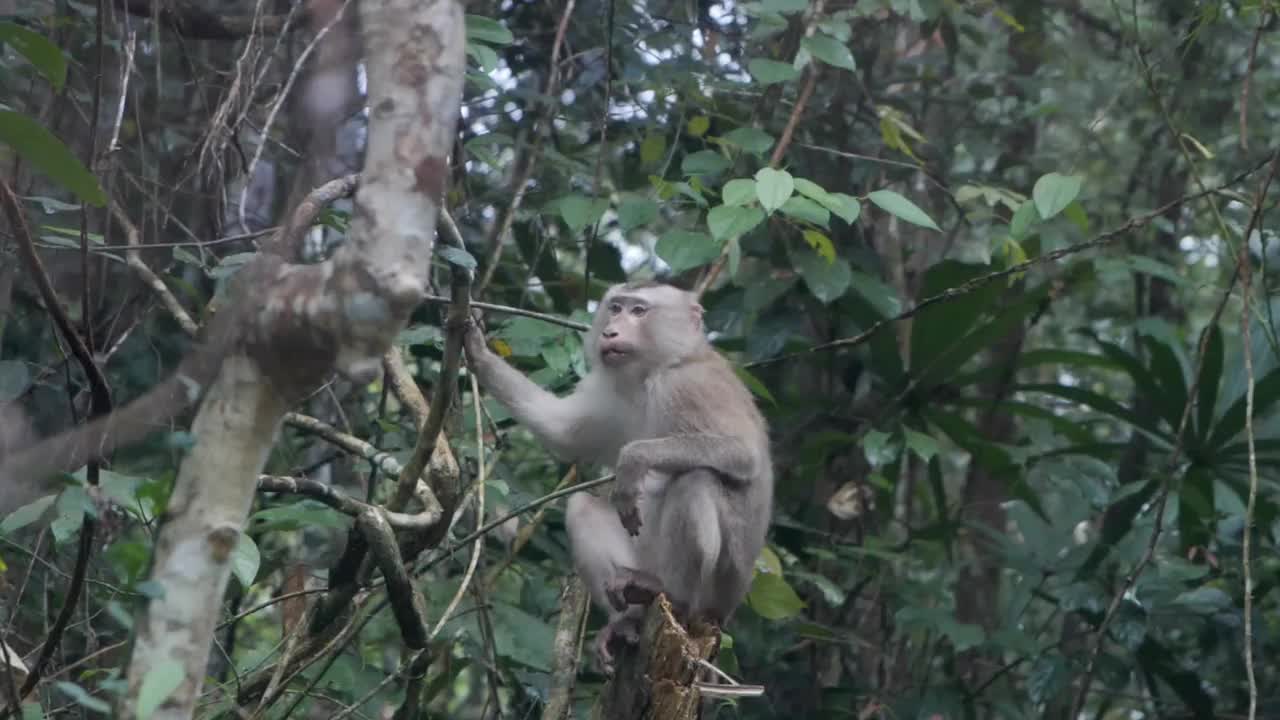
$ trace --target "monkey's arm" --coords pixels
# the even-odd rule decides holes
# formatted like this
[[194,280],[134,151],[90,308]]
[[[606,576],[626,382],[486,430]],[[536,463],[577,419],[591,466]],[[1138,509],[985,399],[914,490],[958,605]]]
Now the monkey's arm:
[[745,488],[756,479],[760,471],[762,461],[745,440],[734,436],[705,434],[686,434],[654,439],[633,441],[622,448],[616,469],[616,480],[611,496],[611,501],[618,513],[621,523],[632,536],[638,535],[641,524],[639,501],[644,477],[650,470],[664,473],[674,478],[691,470],[703,468],[712,470],[732,487]]
[[[473,325],[466,332],[464,345],[467,353],[469,367],[476,375],[481,385],[502,403],[522,425],[526,425],[551,452],[565,461],[584,460],[598,461],[591,451],[593,447],[591,438],[595,436],[590,404],[581,385],[572,395],[562,398],[541,388],[488,348],[480,330]],[[609,423],[607,418],[598,418],[599,422]]]
[[731,482],[742,484],[749,482],[758,473],[759,460],[756,454],[742,438],[726,435],[698,433],[632,441],[623,447],[619,456],[617,471],[619,484],[638,482],[649,469],[675,476],[696,468],[712,469]]

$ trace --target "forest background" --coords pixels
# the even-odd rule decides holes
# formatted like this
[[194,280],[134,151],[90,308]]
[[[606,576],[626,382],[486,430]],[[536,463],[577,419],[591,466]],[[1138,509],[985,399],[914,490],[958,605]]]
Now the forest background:
[[[1280,718],[1280,561],[1277,549],[1280,347],[1270,260],[1279,259],[1280,25],[1275,1],[783,0],[616,3],[612,0],[478,0],[457,4],[326,0],[46,0],[0,4],[0,202],[0,411],[0,459],[164,386],[198,331],[245,297],[278,289],[245,269],[288,240],[302,263],[386,261],[364,217],[389,217],[373,181],[388,170],[370,94],[413,78],[370,38],[370,12],[417,14],[449,32],[414,38],[458,74],[461,109],[420,101],[424,142],[393,145],[400,154],[435,147],[449,160],[413,166],[438,199],[440,237],[418,265],[431,296],[367,333],[352,325],[323,337],[385,343],[379,375],[315,362],[316,337],[254,330],[248,355],[267,378],[318,378],[284,400],[232,387],[259,371],[228,359],[203,404],[52,486],[10,485],[0,495],[0,699],[25,718],[105,714],[219,717],[583,718],[603,683],[581,650],[601,621],[571,576],[560,496],[589,470],[559,464],[470,381],[454,332],[469,300],[482,306],[494,346],[543,385],[564,393],[586,369],[578,326],[609,283],[658,275],[700,289],[715,346],[733,361],[771,423],[778,482],[774,524],[748,600],[728,629],[716,665],[765,695],[718,703],[720,718]],[[214,515],[233,530],[185,597],[171,569],[192,561],[178,550]],[[219,402],[258,413],[236,445],[200,422]],[[429,199],[407,215],[433,228],[438,207]]]

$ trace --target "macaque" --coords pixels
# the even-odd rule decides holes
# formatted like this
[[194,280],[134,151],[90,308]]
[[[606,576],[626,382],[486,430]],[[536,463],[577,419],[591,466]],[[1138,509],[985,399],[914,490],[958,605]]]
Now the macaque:
[[570,496],[565,517],[574,563],[597,605],[607,612],[610,620],[596,639],[596,654],[605,673],[613,673],[613,644],[636,642],[644,609],[659,593],[666,593],[680,622],[726,623],[749,590],[755,561],[763,546],[772,511],[773,475],[767,426],[746,387],[704,336],[701,308],[693,294],[668,285],[649,282],[613,286],[602,298],[585,344],[591,369],[567,397],[557,397],[536,385],[487,348],[480,329],[469,327],[465,343],[469,366],[484,387],[561,460],[613,466],[616,478],[609,501],[583,492]]

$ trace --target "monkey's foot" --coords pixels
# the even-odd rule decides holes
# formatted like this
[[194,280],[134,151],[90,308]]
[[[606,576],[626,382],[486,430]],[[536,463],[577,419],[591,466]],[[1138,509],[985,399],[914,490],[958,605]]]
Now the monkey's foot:
[[596,637],[595,646],[596,659],[601,671],[607,676],[611,677],[615,672],[613,647],[620,644],[624,646],[633,646],[639,643],[640,618],[630,614],[623,614],[614,618],[600,630]]
[[610,581],[605,588],[606,595],[611,605],[618,611],[625,611],[629,605],[648,606],[663,590],[661,582],[656,576],[644,571],[633,569],[626,569]]

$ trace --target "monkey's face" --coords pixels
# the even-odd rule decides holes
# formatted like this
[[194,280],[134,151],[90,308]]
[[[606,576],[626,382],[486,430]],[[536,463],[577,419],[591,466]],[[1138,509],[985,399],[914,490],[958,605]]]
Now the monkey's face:
[[597,350],[600,360],[606,367],[618,368],[634,363],[643,357],[645,348],[650,344],[646,342],[651,305],[644,297],[618,294],[606,299],[599,311],[603,322],[597,341]]

